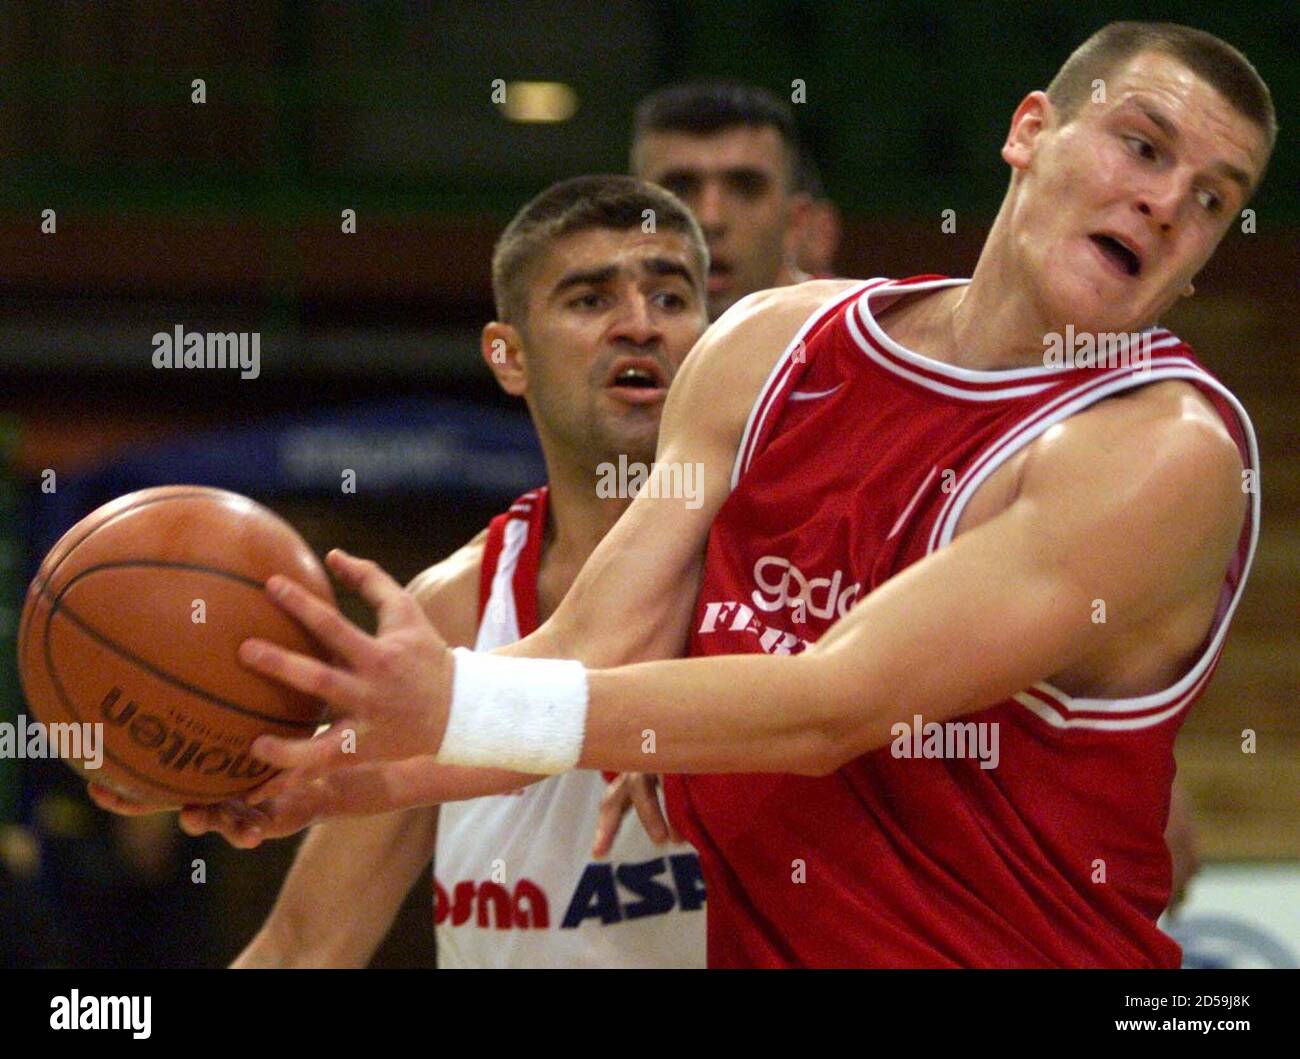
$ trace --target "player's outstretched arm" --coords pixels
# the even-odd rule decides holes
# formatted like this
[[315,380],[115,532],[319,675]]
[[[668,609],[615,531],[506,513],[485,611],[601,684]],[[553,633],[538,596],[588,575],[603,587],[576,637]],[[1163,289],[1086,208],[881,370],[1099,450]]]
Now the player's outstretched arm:
[[421,871],[431,863],[436,842],[437,805],[374,817],[334,819],[313,826],[303,841],[274,906],[264,925],[231,965],[235,968],[365,967],[388,932],[399,908]]
[[[806,653],[786,657],[743,655],[653,663],[589,673],[589,706],[580,766],[631,770],[650,761],[663,772],[784,771],[822,775],[893,739],[892,727],[919,714],[931,722],[982,709],[1066,670],[1116,671],[1114,661],[1171,642],[1190,659],[1210,626],[1226,568],[1241,529],[1246,501],[1238,449],[1207,403],[1183,383],[1161,383],[1079,414],[1039,440],[1026,461],[1016,498],[1001,513],[899,574],[866,597]],[[646,729],[655,733],[653,758],[643,752]],[[1096,600],[1105,601],[1107,621],[1095,622]]]
[[[785,771],[820,774],[891,740],[893,726],[917,714],[936,721],[987,707],[1041,680],[1094,663],[1093,674],[1112,674],[1126,651],[1174,642],[1189,659],[1210,624],[1245,506],[1239,451],[1212,409],[1184,383],[1159,383],[1078,414],[1032,443],[1011,503],[999,514],[873,591],[809,651],[797,656],[728,656],[573,671],[573,664],[471,655],[451,659],[432,630],[418,629],[397,586],[378,582],[375,568],[354,567],[393,635],[369,643],[335,624],[319,601],[280,585],[282,606],[350,662],[346,672],[249,641],[244,660],[260,672],[331,701],[343,725],[369,725],[375,758],[436,747],[440,761],[556,772],[572,767],[669,772]],[[682,571],[653,549],[680,524],[641,496],[602,546],[566,621],[623,647],[603,657],[627,658],[627,634],[596,627],[601,600],[592,587],[635,578],[640,550],[649,548],[657,576]],[[265,739],[254,749],[274,763],[326,766],[340,762],[338,735],[321,745]],[[715,338],[715,363],[733,363],[751,347],[741,327]],[[623,587],[606,621],[628,612],[637,590]],[[702,392],[691,388],[689,410],[708,418]],[[1107,602],[1108,622],[1092,621],[1096,599]]]
[[[749,412],[773,366],[809,315],[854,284],[830,281],[759,293],[739,303],[705,334],[675,379],[662,420],[657,467],[684,483],[687,464],[703,487],[684,496],[647,484],[592,555],[551,620],[529,638],[493,654],[576,659],[589,666],[615,665],[646,658],[673,657],[683,649],[696,594],[709,526],[729,492],[731,470]],[[334,551],[326,559],[337,579],[360,594],[379,612],[378,634],[368,637],[329,606],[282,577],[268,581],[268,595],[344,662],[334,667],[259,640],[245,641],[240,658],[255,671],[330,702],[336,720],[328,736],[309,741],[262,737],[253,751],[278,767],[341,767],[362,760],[394,759],[437,749],[453,687],[453,660],[444,643],[407,594],[377,565]]]

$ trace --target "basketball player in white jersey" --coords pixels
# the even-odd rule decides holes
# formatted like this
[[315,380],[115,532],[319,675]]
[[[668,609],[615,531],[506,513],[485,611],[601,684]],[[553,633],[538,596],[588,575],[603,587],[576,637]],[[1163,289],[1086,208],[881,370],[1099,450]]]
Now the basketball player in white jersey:
[[[345,661],[338,667],[260,641],[249,641],[240,656],[255,671],[327,699],[332,730],[310,742],[262,738],[254,751],[293,773],[277,777],[264,793],[272,799],[324,775],[372,767],[397,785],[430,775],[435,763],[562,772],[572,766],[633,770],[644,766],[646,731],[655,735],[654,764],[665,773],[687,773],[682,817],[697,835],[724,826],[730,848],[713,849],[735,936],[753,947],[725,953],[733,966],[758,953],[788,963],[804,934],[832,950],[842,939],[751,887],[771,883],[754,875],[762,843],[746,836],[742,790],[718,775],[732,772],[830,777],[888,767],[888,757],[871,757],[916,713],[935,723],[986,709],[1004,711],[1025,751],[1052,731],[1142,732],[1093,760],[1114,768],[1125,746],[1143,747],[1143,767],[1131,776],[1153,797],[1143,806],[1143,856],[1158,817],[1174,728],[1156,729],[1200,694],[1221,648],[1254,549],[1258,515],[1254,434],[1236,399],[1197,365],[1184,345],[1158,330],[1154,378],[1110,365],[1093,382],[1045,362],[1046,335],[1147,333],[1195,278],[1262,177],[1277,131],[1267,89],[1239,53],[1185,27],[1114,25],[1079,50],[1048,91],[1029,94],[1018,107],[1002,152],[1014,175],[971,282],[922,279],[861,287],[832,282],[763,293],[729,314],[699,344],[668,402],[658,457],[715,471],[701,508],[663,503],[642,494],[603,541],[554,617],[514,651],[515,658],[451,653],[415,606],[375,565],[335,552],[328,559],[343,584],[358,589],[381,614],[377,637],[364,636],[333,609],[282,578],[268,582],[268,593]],[[760,398],[784,399],[782,373],[794,376],[804,329],[832,320],[823,347],[846,359],[858,345],[873,376],[910,381],[907,400],[933,414],[920,390],[965,400],[971,422],[981,403],[1043,397],[1054,386],[1073,403],[1034,410],[1011,439],[994,439],[957,485],[957,502],[917,492],[896,523],[925,510],[927,535],[904,538],[914,566],[885,569],[886,578],[803,652],[770,651],[798,631],[758,624],[763,650],[656,662],[680,653],[682,638],[714,632],[718,615],[693,624],[695,591],[704,577],[735,592],[747,575],[713,548],[714,517],[738,488],[766,425]],[[937,953],[942,942],[965,954],[957,962],[976,962],[975,937],[997,938],[1011,963],[1108,961],[1169,965],[1173,950],[1148,931],[1148,951],[1128,950],[1116,919],[1089,912],[1099,933],[1057,935],[1036,919],[1030,942],[987,931],[1001,901],[962,908],[969,935],[915,904],[917,879],[878,896],[913,903],[914,923],[853,939],[864,946]],[[973,805],[938,840],[961,832],[963,851],[986,868],[1007,848],[981,839],[996,817]],[[1168,875],[1126,881],[1141,886],[1141,902],[1115,889],[1087,891],[1134,921],[1147,923]],[[1032,830],[1050,830],[1060,823],[1042,815],[1041,798],[1068,800],[1072,789],[1025,791],[1001,805]],[[775,799],[762,807],[794,828],[827,828],[826,815],[801,817],[790,799]],[[877,835],[842,788],[822,784],[819,794],[851,809],[863,835]],[[907,810],[888,789],[853,788],[879,809]],[[1087,758],[1060,744],[1061,763],[1096,786]],[[878,882],[857,872],[841,881],[845,900],[859,898]],[[858,458],[903,460],[905,453],[859,449]],[[1108,86],[1105,100],[1090,99],[1086,86],[1098,77]],[[961,775],[991,793],[990,781],[963,765]],[[796,491],[804,471],[791,465],[784,480]],[[1056,871],[1044,846],[1023,847]],[[773,516],[766,537],[794,528]],[[982,406],[1014,417],[1023,405]],[[878,902],[859,905],[871,916],[890,912]],[[809,449],[828,476],[827,450]],[[1036,915],[1041,894],[1019,894]],[[729,539],[747,548],[733,518]]]
[[[499,318],[482,332],[482,355],[504,391],[526,399],[547,461],[548,485],[524,495],[471,542],[415,579],[409,589],[449,642],[486,651],[512,642],[546,620],[591,552],[631,499],[615,487],[617,467],[652,463],[662,403],[676,369],[706,325],[704,279],[708,255],[699,229],[678,199],[632,177],[585,177],[556,184],[524,207],[501,236],[492,263]],[[368,963],[420,870],[433,860],[438,963],[442,967],[700,967],[704,960],[703,884],[695,852],[669,836],[651,782],[607,793],[601,772],[572,773],[501,794],[500,776],[453,768],[445,771],[438,804],[381,816],[333,820],[314,828],[304,841],[270,917],[234,966],[353,966]],[[294,825],[259,833],[232,820],[226,836],[242,847],[295,830]],[[92,795],[108,809],[139,812],[96,787]],[[602,811],[608,821],[598,860],[592,857],[592,839]],[[641,822],[622,815],[633,794]],[[647,209],[655,213],[655,233],[642,232]],[[186,830],[196,831],[193,809],[185,814]]]

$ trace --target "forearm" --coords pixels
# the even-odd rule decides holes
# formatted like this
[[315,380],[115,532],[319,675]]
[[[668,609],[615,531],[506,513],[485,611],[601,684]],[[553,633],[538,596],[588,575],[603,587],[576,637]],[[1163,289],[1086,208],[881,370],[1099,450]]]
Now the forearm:
[[433,805],[509,793],[546,778],[542,775],[519,772],[505,769],[464,767],[440,764],[431,755],[421,759],[431,778],[431,797],[417,804]]
[[302,844],[270,915],[254,939],[231,965],[235,968],[286,967],[364,967],[389,930],[399,907],[422,868],[430,863],[436,841],[437,809],[422,808],[378,817],[331,820],[313,827]]
[[[843,695],[824,660],[813,656],[736,655],[654,662],[615,669],[588,672],[589,705],[580,768],[671,773],[773,772],[819,774],[828,768],[844,711]],[[861,713],[871,708],[863,697],[854,704]]]
[[329,774],[317,781],[328,786],[321,796],[317,809],[322,816],[335,817],[349,816],[373,818],[374,815],[511,792],[546,777],[506,769],[467,767],[437,763],[433,755],[422,755],[393,762],[365,763]]
[[682,655],[694,610],[703,561],[702,543],[709,522],[690,510],[680,523],[663,521],[671,501],[648,498],[642,493],[596,548],[550,619],[530,635],[493,653],[519,657],[575,659],[589,668],[605,668]]
[[[695,601],[698,569],[693,568],[675,592],[646,590],[627,599],[627,573],[595,567],[585,571],[551,619],[530,635],[492,653],[519,657],[576,659],[589,668],[607,668],[660,659],[675,658],[683,654]],[[607,590],[616,578],[622,585],[617,591]]]

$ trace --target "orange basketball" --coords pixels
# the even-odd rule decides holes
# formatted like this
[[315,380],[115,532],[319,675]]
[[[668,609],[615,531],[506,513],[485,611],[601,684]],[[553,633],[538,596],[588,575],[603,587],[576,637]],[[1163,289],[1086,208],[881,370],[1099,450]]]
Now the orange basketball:
[[320,657],[316,643],[264,595],[265,580],[274,573],[288,575],[322,598],[334,601],[329,579],[308,545],[288,523],[256,502],[232,492],[196,486],[171,486],[134,492],[99,508],[68,531],[45,558],[27,593],[19,633],[19,671],[29,710],[40,723],[102,724],[102,764],[93,770],[86,755],[72,762],[86,777],[131,799],[172,804],[214,802],[246,792],[270,778],[271,768],[249,756],[250,744],[260,733],[307,737],[323,719],[323,703],[268,681],[243,667],[235,655],[242,640],[254,635]]

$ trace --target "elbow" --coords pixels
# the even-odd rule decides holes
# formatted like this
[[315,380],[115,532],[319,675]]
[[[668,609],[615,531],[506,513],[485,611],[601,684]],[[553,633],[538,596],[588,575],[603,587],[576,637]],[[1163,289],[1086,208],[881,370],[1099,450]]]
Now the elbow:
[[866,709],[860,689],[849,689],[843,696],[828,688],[822,701],[824,708],[819,715],[809,718],[800,730],[797,749],[790,755],[797,765],[789,770],[801,775],[817,778],[829,776],[863,754],[889,743],[888,737],[880,738],[879,725],[872,723],[870,717],[864,715]]
[[814,778],[822,778],[833,774],[858,755],[851,750],[846,733],[839,724],[820,724],[804,730],[794,753],[790,755],[790,765],[786,770],[802,776]]

